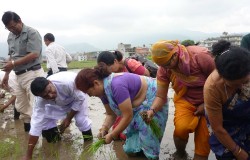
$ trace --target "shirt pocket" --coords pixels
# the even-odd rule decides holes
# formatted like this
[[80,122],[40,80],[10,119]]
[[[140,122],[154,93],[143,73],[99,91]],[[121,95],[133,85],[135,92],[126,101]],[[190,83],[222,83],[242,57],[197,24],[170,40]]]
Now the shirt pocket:
[[27,53],[27,47],[28,39],[27,35],[25,35],[21,37],[19,43],[19,54],[22,55],[26,55]]

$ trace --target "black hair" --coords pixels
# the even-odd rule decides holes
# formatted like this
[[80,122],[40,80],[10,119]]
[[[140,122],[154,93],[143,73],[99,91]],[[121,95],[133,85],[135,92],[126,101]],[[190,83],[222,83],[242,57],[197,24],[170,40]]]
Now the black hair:
[[48,33],[44,35],[44,40],[49,40],[50,42],[54,42],[55,40],[55,38],[53,34],[52,33]]
[[250,70],[250,52],[247,50],[243,48],[236,46],[232,46],[230,42],[224,40],[220,40],[212,45],[212,53],[215,57],[215,64],[219,74],[224,78],[228,80],[235,80],[243,78],[249,74]]
[[103,62],[104,63],[109,66],[109,65],[113,65],[114,63],[115,58],[117,61],[121,61],[123,58],[123,56],[121,52],[119,51],[104,51],[100,53],[97,59],[97,63]]
[[6,11],[3,15],[2,17],[2,21],[6,27],[9,23],[9,22],[13,20],[15,22],[19,22],[19,20],[21,20],[20,16],[14,12],[10,11]]
[[36,96],[37,96],[45,91],[46,88],[49,83],[49,81],[44,77],[38,77],[34,79],[31,84],[31,92]]

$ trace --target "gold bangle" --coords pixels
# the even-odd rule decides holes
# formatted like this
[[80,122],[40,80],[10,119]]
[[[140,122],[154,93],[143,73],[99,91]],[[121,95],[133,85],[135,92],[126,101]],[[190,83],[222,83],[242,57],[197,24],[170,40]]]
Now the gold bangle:
[[13,59],[11,62],[14,68],[15,68],[15,61]]
[[236,156],[238,156],[241,152],[242,151],[241,147],[240,147],[238,152]]

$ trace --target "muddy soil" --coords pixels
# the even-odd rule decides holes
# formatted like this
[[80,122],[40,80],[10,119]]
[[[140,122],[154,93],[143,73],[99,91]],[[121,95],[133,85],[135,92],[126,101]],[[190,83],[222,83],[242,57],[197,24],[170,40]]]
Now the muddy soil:
[[[76,127],[73,120],[73,122],[70,126],[65,132],[62,136],[62,141],[55,144],[49,144],[46,140],[41,137],[39,138],[39,142],[36,146],[35,151],[33,155],[33,159],[46,160],[116,160],[114,159],[123,160],[143,160],[147,158],[143,157],[129,157],[123,152],[122,147],[122,141],[117,141],[105,146],[100,148],[96,154],[92,155],[86,153],[86,149],[91,142],[84,143],[81,137],[81,133]],[[14,120],[13,111],[13,106],[10,106],[4,113],[0,113],[0,160],[11,160],[20,159],[25,154],[27,146],[28,134],[24,132],[22,120]],[[174,127],[173,122],[174,111],[174,107],[172,99],[173,95],[173,91],[170,91],[169,95],[170,99],[169,108],[169,115],[166,128],[163,139],[161,145],[160,160],[169,160],[173,159],[171,155],[175,150],[174,144],[172,136]],[[89,97],[89,103],[90,115],[89,115],[93,122],[92,125],[92,130],[95,137],[98,133],[98,130],[101,126],[105,116],[104,113],[104,108],[99,98],[93,97]],[[191,134],[189,140],[187,147],[188,159],[192,159],[194,149],[193,134]],[[215,158],[213,154],[214,153],[210,153],[209,160],[214,160]],[[98,140],[94,137],[94,141]]]

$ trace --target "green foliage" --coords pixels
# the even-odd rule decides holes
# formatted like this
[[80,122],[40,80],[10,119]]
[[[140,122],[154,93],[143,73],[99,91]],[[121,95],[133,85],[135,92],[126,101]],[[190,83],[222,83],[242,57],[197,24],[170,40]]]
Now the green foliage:
[[149,54],[146,58],[152,61],[152,56],[150,55]]
[[180,43],[185,46],[190,46],[195,45],[195,42],[192,40],[188,40],[190,39],[186,40],[185,40]]
[[[163,136],[163,132],[162,132],[160,127],[156,120],[154,119],[153,119],[148,123],[150,124],[146,123],[150,126],[150,130],[151,129],[153,134],[159,139]],[[140,115],[145,122],[145,124],[148,119],[147,112],[148,111],[142,111],[141,113],[140,111]]]
[[105,144],[105,139],[100,139],[90,145],[87,151],[88,153],[95,154],[98,150],[99,148]]
[[160,127],[156,121],[157,120],[153,119],[149,122],[151,123],[149,124],[152,131],[156,137],[160,139],[163,135],[163,134]]
[[[95,67],[93,66],[97,65],[97,62],[94,60],[91,60],[87,61],[73,61],[68,64],[68,70],[73,69],[77,69],[90,68]],[[42,63],[42,66],[44,70],[44,71],[48,72],[47,71],[46,63]]]
[[15,158],[20,157],[22,152],[21,149],[20,143],[17,138],[8,138],[4,140],[1,140],[0,143],[0,159],[4,159],[8,157],[12,157],[13,159],[17,159]]

